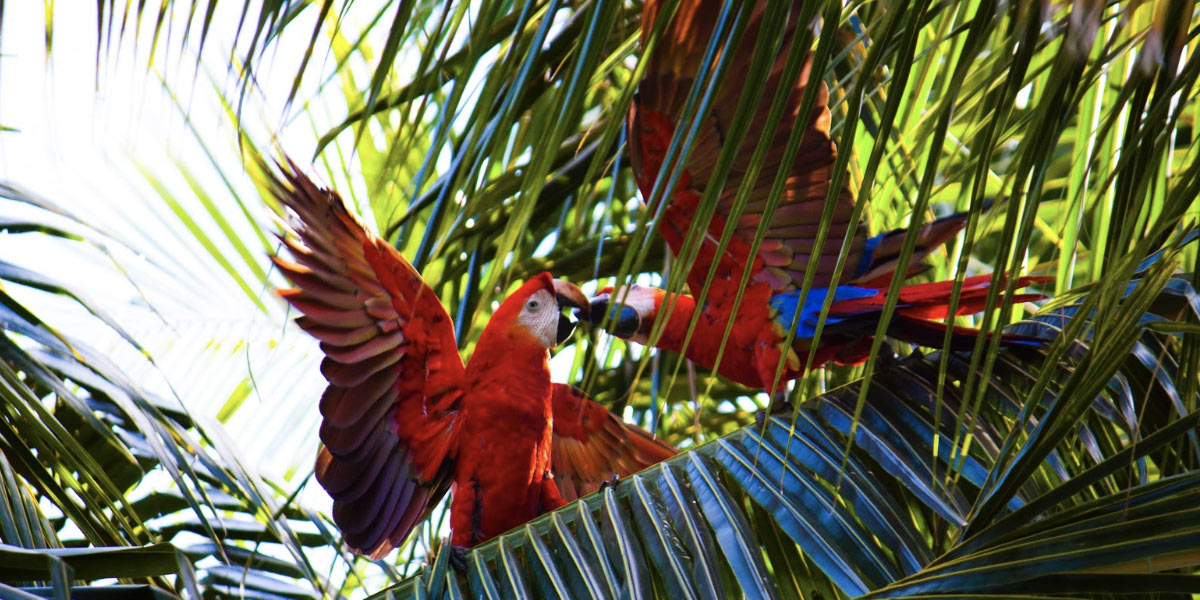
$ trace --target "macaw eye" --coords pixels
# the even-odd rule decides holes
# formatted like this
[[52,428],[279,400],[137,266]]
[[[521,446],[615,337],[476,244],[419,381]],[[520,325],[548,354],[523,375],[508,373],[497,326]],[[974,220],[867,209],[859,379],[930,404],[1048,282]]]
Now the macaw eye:
[[529,300],[526,305],[526,308],[531,311],[537,310],[539,303],[535,300]]

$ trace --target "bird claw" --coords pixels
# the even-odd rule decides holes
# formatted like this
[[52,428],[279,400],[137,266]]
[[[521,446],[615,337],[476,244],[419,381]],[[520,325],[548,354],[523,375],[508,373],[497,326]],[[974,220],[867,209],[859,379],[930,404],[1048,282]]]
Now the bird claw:
[[791,415],[795,410],[794,405],[788,400],[786,391],[782,391],[773,397],[767,409],[755,412],[755,421],[757,425],[761,426],[768,416],[786,414]]
[[467,566],[466,554],[468,549],[462,546],[450,545],[446,546],[449,553],[448,558],[450,566],[459,574],[465,574]]
[[611,487],[615,487],[619,481],[619,476],[615,473],[613,473],[610,479],[605,480],[600,483],[597,492],[603,492],[606,488]]
[[[899,364],[899,357],[893,347],[886,341],[881,344],[878,355],[881,366],[894,366]],[[911,356],[919,358],[923,355],[918,347]]]

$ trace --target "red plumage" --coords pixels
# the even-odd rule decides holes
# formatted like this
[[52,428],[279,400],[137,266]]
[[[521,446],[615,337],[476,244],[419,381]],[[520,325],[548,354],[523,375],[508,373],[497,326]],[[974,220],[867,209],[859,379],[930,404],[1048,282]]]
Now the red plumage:
[[[836,149],[829,135],[828,91],[818,76],[811,79],[818,88],[812,113],[800,115],[801,101],[810,83],[811,54],[794,82],[783,80],[785,59],[806,23],[799,22],[800,2],[793,3],[764,89],[717,200],[716,208],[686,278],[693,294],[703,290],[711,268],[714,274],[689,343],[683,346],[697,306],[694,298],[641,287],[602,291],[593,301],[593,322],[601,322],[603,315],[597,304],[628,304],[618,317],[637,321],[624,327],[627,337],[645,343],[662,308],[674,305],[657,346],[681,352],[697,363],[713,369],[728,321],[735,321],[717,372],[750,387],[769,388],[780,360],[785,362],[783,381],[802,375],[804,355],[816,343],[815,364],[860,362],[866,358],[888,285],[896,272],[905,231],[897,230],[868,240],[864,225],[849,231],[856,198],[847,183],[836,192],[832,223],[816,264],[809,301],[816,300],[817,311],[797,298],[806,274],[831,183]],[[631,165],[648,208],[657,208],[665,200],[659,230],[675,255],[680,256],[689,230],[699,217],[700,202],[711,180],[745,87],[736,74],[748,72],[755,47],[763,29],[766,1],[745,5],[748,18],[744,37],[728,58],[728,75],[715,87],[709,112],[703,116],[675,188],[654,196],[654,189],[694,82],[709,77],[698,72],[724,6],[719,0],[682,0],[652,55],[627,120]],[[887,329],[890,336],[917,343],[940,345],[946,325],[928,320],[946,318],[954,282],[949,281],[901,287],[896,312]],[[967,222],[966,214],[957,214],[923,225],[916,233],[916,246],[904,278],[926,270],[920,261],[957,233]],[[845,267],[820,341],[805,335],[815,324],[824,290],[829,287],[844,241],[846,245]],[[990,275],[966,278],[956,314],[969,314],[985,309]],[[759,177],[750,184],[743,212],[731,223],[736,196],[749,172],[757,144],[765,137],[769,145]],[[778,89],[789,90],[780,126],[767,133],[767,115]],[[781,203],[769,218],[764,212],[778,171],[788,170]],[[642,19],[644,44],[659,14],[660,1],[646,0]],[[796,126],[804,128],[795,162],[783,164],[786,144]],[[780,306],[802,312],[794,344],[784,349],[785,327],[794,321]],[[951,346],[958,347],[978,333],[974,330],[956,327]],[[750,271],[736,316],[733,309],[743,274]],[[752,244],[764,219],[768,224],[756,252]],[[727,247],[718,254],[718,243],[731,227],[733,234]],[[1037,294],[1014,295],[1015,303],[1042,298]],[[1018,288],[1043,279],[1024,276],[1017,281]],[[869,216],[862,207],[863,224]]]
[[[673,454],[673,448],[626,423],[570,386],[550,382],[548,349],[555,344],[562,315],[558,299],[586,308],[586,299],[576,287],[542,272],[504,300],[485,328],[468,365],[460,358],[451,320],[438,298],[400,253],[366,229],[333,192],[319,189],[290,163],[282,178],[272,178],[273,196],[295,214],[282,239],[295,260],[272,259],[296,287],[278,293],[302,314],[296,323],[320,341],[325,357],[320,368],[330,384],[320,399],[322,447],[314,470],[318,481],[334,499],[333,518],[351,549],[378,558],[405,541],[416,525],[451,487],[451,544],[470,548],[549,510],[615,476],[625,476]],[[554,477],[572,482],[567,494],[560,493]]]

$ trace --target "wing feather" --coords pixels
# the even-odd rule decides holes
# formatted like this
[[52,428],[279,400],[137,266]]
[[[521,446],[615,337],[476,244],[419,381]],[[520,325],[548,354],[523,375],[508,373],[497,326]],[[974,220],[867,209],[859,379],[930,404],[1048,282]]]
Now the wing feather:
[[[778,51],[751,123],[720,195],[708,237],[688,276],[694,292],[703,284],[712,261],[717,260],[721,277],[740,277],[743,265],[750,265],[757,280],[766,282],[777,291],[795,289],[802,281],[830,185],[836,149],[829,135],[830,119],[827,88],[821,79],[810,75],[811,62],[804,65],[795,81],[783,81],[783,69],[791,42],[807,24],[799,22],[799,0],[790,12],[783,37],[786,41]],[[631,161],[640,188],[651,207],[657,202],[649,197],[676,126],[681,120],[688,93],[696,78],[721,9],[721,0],[682,1],[650,61],[628,120]],[[737,76],[726,76],[718,86],[711,109],[684,164],[686,172],[671,197],[664,219],[684,231],[695,216],[696,207],[712,175],[744,88]],[[763,167],[753,184],[743,213],[735,225],[735,238],[721,258],[714,253],[760,137],[774,96],[781,85],[789,89],[785,114],[770,140]],[[839,192],[833,220],[823,251],[833,259],[819,261],[814,287],[827,287],[854,207],[855,197],[846,182]],[[754,5],[741,44],[736,48],[727,75],[747,72],[763,20],[765,2]],[[782,169],[789,171],[781,203],[770,219],[771,224],[755,257],[749,253],[777,173]],[[860,262],[866,246],[866,227],[857,228],[847,257],[848,275]],[[786,145],[796,124],[805,128],[796,160],[790,165],[782,164]],[[806,119],[798,119],[802,98],[811,81],[820,86],[814,108]],[[659,1],[647,0],[643,14],[643,45],[660,10]],[[661,230],[677,255],[683,238],[667,227]]]
[[282,239],[294,260],[273,259],[295,287],[278,293],[302,314],[297,325],[319,340],[325,356],[320,369],[330,384],[320,398],[322,448],[315,467],[316,479],[334,499],[333,517],[352,550],[379,558],[404,541],[423,515],[447,491],[452,471],[464,369],[447,312],[411,265],[391,246],[367,230],[334,192],[320,189],[289,162],[271,182],[275,198],[292,212]]
[[561,497],[569,501],[596,491],[602,483],[610,482],[614,476],[625,477],[675,455],[676,451],[673,447],[640,428],[626,423],[613,413],[589,398],[579,389],[566,384],[553,383],[552,412],[553,416],[552,467]]

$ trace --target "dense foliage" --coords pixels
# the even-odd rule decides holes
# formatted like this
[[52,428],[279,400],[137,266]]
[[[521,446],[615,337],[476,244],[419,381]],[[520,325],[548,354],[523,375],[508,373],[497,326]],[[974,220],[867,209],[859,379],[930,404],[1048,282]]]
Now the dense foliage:
[[[143,171],[166,218],[162,246],[87,222],[66,199],[47,200],[13,185],[0,186],[0,230],[91,263],[116,263],[110,282],[139,290],[132,309],[75,280],[55,280],[27,256],[0,256],[0,591],[85,594],[112,581],[166,594],[265,597],[362,595],[398,582],[398,592],[459,595],[762,597],[1180,594],[1200,592],[1193,574],[1200,561],[1200,303],[1196,280],[1200,177],[1194,129],[1200,60],[1191,52],[1200,15],[1192,2],[812,2],[814,70],[830,83],[839,164],[869,207],[872,234],[995,200],[932,264],[929,279],[1006,271],[1054,276],[1045,307],[1002,305],[967,323],[986,328],[1012,327],[1055,341],[1039,352],[1007,352],[981,342],[973,353],[954,354],[885,347],[864,366],[823,369],[796,383],[789,397],[796,410],[763,416],[767,399],[680,361],[590,331],[555,358],[560,371],[599,400],[690,452],[476,549],[460,575],[439,555],[440,511],[402,551],[372,565],[343,551],[330,521],[307,500],[319,388],[312,345],[284,322],[290,316],[268,290],[284,282],[269,267],[273,207],[253,195],[279,140],[257,123],[272,92],[259,92],[273,53],[294,51],[298,71],[287,73],[285,126],[313,138],[315,172],[334,184],[419,268],[454,316],[466,354],[497,300],[526,276],[546,269],[575,282],[679,279],[634,189],[623,148],[623,118],[641,72],[637,2],[344,3],[328,1],[229,6],[241,26],[235,42],[219,37],[217,2],[99,3],[100,54],[120,61],[122,36],[191,58],[164,68],[168,91],[199,75],[220,83],[190,88],[194,97],[216,97],[236,135],[179,121],[199,162],[176,159],[178,172]],[[262,474],[278,448],[288,448],[285,468]],[[204,61],[214,56],[234,70],[211,77]],[[80,50],[55,42],[50,55]]]

